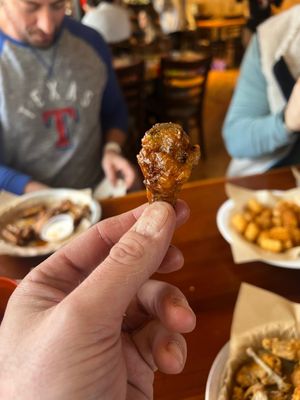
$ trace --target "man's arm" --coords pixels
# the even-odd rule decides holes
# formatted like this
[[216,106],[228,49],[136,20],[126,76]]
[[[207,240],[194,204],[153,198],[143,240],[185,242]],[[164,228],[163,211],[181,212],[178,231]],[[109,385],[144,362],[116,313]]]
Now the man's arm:
[[49,187],[37,181],[33,181],[30,176],[26,175],[0,164],[0,191],[3,190],[19,195],[30,192],[45,189]]
[[23,174],[18,172],[13,169],[9,168],[2,164],[0,164],[0,190],[3,190],[11,192],[20,195],[24,193],[24,189],[28,183],[31,179],[30,176]]
[[231,156],[235,158],[253,158],[262,156],[273,152],[277,149],[288,144],[293,140],[285,128],[282,116],[282,112],[275,114],[271,114],[267,94],[267,88],[266,81],[261,69],[260,55],[258,42],[256,34],[249,45],[242,64],[240,75],[225,121],[223,128],[223,135],[226,147]]

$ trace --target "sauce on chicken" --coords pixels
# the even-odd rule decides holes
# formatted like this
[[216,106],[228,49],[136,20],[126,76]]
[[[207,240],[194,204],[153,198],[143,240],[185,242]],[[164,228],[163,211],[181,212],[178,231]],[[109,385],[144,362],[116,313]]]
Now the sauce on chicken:
[[142,147],[137,157],[138,162],[144,176],[144,182],[147,192],[147,196],[149,203],[156,201],[165,201],[174,205],[178,197],[179,192],[183,184],[189,179],[193,166],[197,165],[200,155],[200,149],[198,145],[192,145],[189,138],[180,125],[173,123],[158,123],[146,132],[142,140]]

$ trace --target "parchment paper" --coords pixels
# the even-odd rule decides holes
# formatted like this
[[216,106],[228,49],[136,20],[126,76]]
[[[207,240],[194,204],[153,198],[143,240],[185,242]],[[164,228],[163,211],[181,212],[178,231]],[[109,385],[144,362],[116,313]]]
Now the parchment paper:
[[[42,246],[18,246],[8,242],[4,240],[0,237],[0,254],[12,255],[13,256],[31,257],[50,254],[65,244],[88,228],[91,224],[88,219],[84,218],[77,227],[75,232],[69,237],[64,240],[57,242],[47,243]],[[5,191],[0,191],[0,229],[6,224],[5,219],[6,215],[13,215],[15,209],[17,209],[24,201],[24,196],[17,196],[13,194],[9,193]],[[85,189],[80,192],[83,192],[91,198],[92,192],[90,189]],[[32,199],[32,205],[37,203],[39,201],[36,199]],[[31,205],[31,201],[27,199],[26,205]],[[71,201],[75,199],[70,198]]]
[[237,369],[245,360],[250,358],[246,354],[246,348],[250,346],[255,350],[261,348],[261,340],[265,337],[273,337],[290,338],[299,336],[300,316],[300,304],[291,302],[284,298],[276,294],[248,284],[242,283],[235,307],[231,329],[229,357],[226,366],[225,379],[219,394],[218,400],[228,400],[229,398],[234,374]]
[[231,247],[234,260],[237,263],[249,262],[259,260],[267,262],[270,261],[279,261],[283,262],[289,260],[295,260],[299,258],[299,266],[300,264],[300,245],[282,253],[273,253],[262,249],[257,245],[249,242],[244,238],[231,226],[230,221],[233,215],[238,212],[241,212],[248,200],[252,198],[256,199],[261,203],[272,207],[280,200],[288,200],[300,205],[300,188],[296,188],[286,191],[282,191],[279,195],[276,191],[262,190],[255,191],[247,189],[231,184],[226,184],[225,189],[228,196],[234,203],[234,208],[230,211],[227,223],[227,227],[232,238]]

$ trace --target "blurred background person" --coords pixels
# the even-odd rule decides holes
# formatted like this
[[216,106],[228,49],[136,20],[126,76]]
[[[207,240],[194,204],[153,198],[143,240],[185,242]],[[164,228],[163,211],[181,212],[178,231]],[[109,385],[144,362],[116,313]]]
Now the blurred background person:
[[[245,47],[247,46],[251,38],[252,34],[256,32],[256,27],[267,19],[272,16],[272,6],[280,7],[282,0],[248,0],[248,19],[245,27],[243,31],[243,35],[242,40]],[[237,2],[241,2],[244,0],[237,0]]]
[[48,0],[21,1],[2,0],[0,8],[0,73],[1,77],[0,104],[0,188],[18,194],[42,189],[46,187],[68,187],[78,189],[96,186],[106,176],[110,182],[115,183],[119,174],[123,175],[128,189],[136,176],[131,164],[121,155],[121,146],[127,141],[128,117],[126,107],[112,65],[110,52],[102,37],[95,31],[65,15],[66,1]]
[[244,58],[238,82],[225,121],[223,129],[223,135],[228,152],[233,158],[227,171],[229,176],[260,173],[272,168],[300,163],[300,79],[299,49],[300,45],[300,4],[284,12],[272,17],[259,26],[249,45]]
[[185,0],[154,0],[153,5],[155,9],[159,15],[159,19],[161,28],[164,34],[170,34],[176,32],[185,30],[187,27],[187,21],[185,9]]
[[131,35],[131,25],[129,12],[125,7],[117,3],[117,1],[111,0],[103,0],[99,2],[99,0],[87,0],[84,6],[85,15],[82,19],[82,23],[98,31],[103,37],[107,43],[115,43],[124,41],[129,39]]

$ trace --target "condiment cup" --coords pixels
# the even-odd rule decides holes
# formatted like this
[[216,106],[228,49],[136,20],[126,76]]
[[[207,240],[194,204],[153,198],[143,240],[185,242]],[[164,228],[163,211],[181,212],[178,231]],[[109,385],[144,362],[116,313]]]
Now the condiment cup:
[[47,220],[41,229],[40,234],[41,239],[47,242],[55,242],[63,240],[69,237],[74,231],[74,221],[71,215],[66,213],[64,214],[59,214]]

